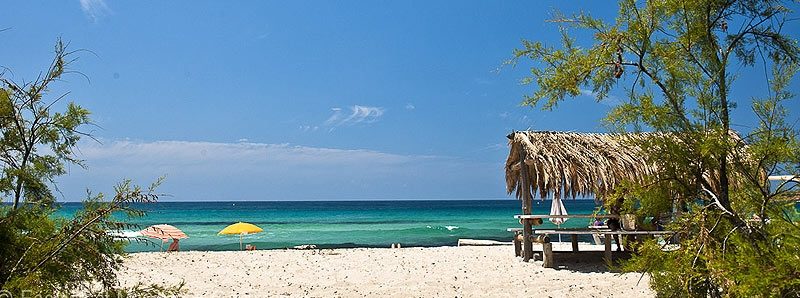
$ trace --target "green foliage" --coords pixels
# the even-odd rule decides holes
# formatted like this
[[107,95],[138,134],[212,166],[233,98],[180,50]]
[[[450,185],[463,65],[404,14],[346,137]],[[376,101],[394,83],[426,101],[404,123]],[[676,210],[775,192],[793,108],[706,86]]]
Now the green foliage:
[[[81,164],[72,153],[82,134],[77,128],[89,123],[88,111],[73,103],[67,104],[65,112],[53,112],[53,105],[64,96],[48,102],[42,101],[50,83],[59,80],[71,60],[65,60],[72,52],[67,52],[65,46],[59,41],[56,46],[56,56],[47,73],[32,83],[17,84],[0,76],[0,133],[0,193],[10,197],[11,205],[0,204],[0,290],[15,297],[47,297],[79,295],[93,297],[149,297],[165,295],[178,295],[183,293],[182,285],[168,287],[139,284],[129,288],[120,288],[116,273],[121,268],[125,246],[131,239],[114,237],[111,233],[134,227],[120,219],[142,216],[143,212],[134,208],[132,204],[154,202],[158,199],[154,192],[161,180],[145,190],[126,181],[117,186],[113,197],[107,200],[102,193],[97,195],[87,194],[82,210],[69,220],[54,216],[56,206],[50,189],[54,177],[64,174],[64,164]],[[22,198],[26,204],[19,204]]]
[[21,199],[29,203],[46,206],[54,203],[54,198],[48,186],[54,177],[65,173],[65,163],[82,164],[74,155],[73,151],[77,142],[84,133],[78,131],[78,127],[89,123],[89,111],[73,103],[68,103],[65,112],[53,112],[53,106],[67,95],[65,94],[52,100],[45,100],[50,85],[67,72],[67,67],[73,60],[69,60],[73,52],[68,52],[64,44],[59,39],[55,48],[55,58],[46,73],[32,82],[19,84],[0,76],[0,126],[2,130],[0,141],[0,162],[3,166],[0,181],[0,193],[10,197],[14,208],[18,208]]
[[120,289],[116,289],[112,292],[103,292],[97,293],[96,297],[174,297],[179,297],[185,294],[186,290],[182,287],[186,284],[183,282],[175,286],[163,286],[152,284],[145,284],[140,282],[131,287]]
[[[704,297],[708,296],[755,297],[771,296],[776,297],[796,297],[800,292],[800,265],[797,252],[800,247],[800,238],[795,224],[784,220],[770,220],[769,224],[741,232],[728,221],[722,220],[719,215],[699,206],[694,207],[703,211],[687,213],[676,222],[667,227],[672,230],[681,231],[680,248],[673,250],[663,250],[664,244],[651,239],[643,243],[637,248],[639,255],[623,265],[623,269],[630,271],[646,271],[652,274],[651,285],[661,297],[682,296]],[[762,233],[766,237],[760,241],[753,241],[748,233]],[[716,225],[697,224],[713,221]],[[797,222],[798,214],[791,214]],[[754,230],[763,227],[762,231]]]
[[145,190],[126,181],[116,187],[116,194],[110,201],[104,201],[104,194],[90,195],[84,202],[84,208],[76,214],[72,220],[66,220],[52,215],[54,208],[27,206],[15,209],[3,205],[0,229],[0,237],[7,245],[3,245],[0,260],[0,288],[16,293],[28,293],[35,295],[52,296],[79,292],[88,293],[99,291],[108,292],[117,290],[116,270],[120,268],[125,245],[130,239],[116,238],[110,232],[133,228],[130,224],[117,220],[114,215],[126,217],[142,216],[142,211],[132,208],[131,204],[153,202],[157,198],[153,193],[157,183]]
[[[646,241],[637,248],[638,254],[623,268],[650,272],[652,286],[660,296],[800,296],[800,225],[794,201],[798,196],[798,177],[773,186],[766,177],[777,174],[797,174],[800,170],[800,145],[794,120],[787,120],[787,106],[798,106],[788,87],[800,64],[800,50],[796,39],[782,32],[793,21],[788,1],[710,0],[689,1],[669,0],[640,2],[621,0],[616,20],[609,23],[582,13],[572,16],[557,15],[554,21],[561,24],[562,46],[556,47],[526,40],[509,63],[532,60],[531,76],[522,81],[537,88],[522,104],[550,109],[566,98],[579,95],[582,89],[589,89],[601,100],[611,92],[625,91],[625,101],[611,110],[604,121],[609,128],[620,133],[650,131],[650,136],[629,145],[641,147],[647,161],[658,167],[659,175],[648,180],[627,183],[605,198],[609,208],[650,216],[673,210],[673,222],[666,227],[678,233],[679,245]],[[767,95],[751,99],[753,116],[759,125],[743,135],[732,131],[731,110],[738,106],[728,93],[736,83],[734,72],[753,67],[773,70],[765,75],[764,84],[769,87]],[[569,29],[593,32],[592,44],[585,48],[571,38]]]
[[611,210],[618,208],[620,214],[636,214],[638,218],[652,217],[656,218],[665,213],[672,212],[672,204],[670,199],[671,193],[668,189],[651,187],[634,183],[624,182],[615,191],[615,193],[608,195],[603,203],[607,210]]

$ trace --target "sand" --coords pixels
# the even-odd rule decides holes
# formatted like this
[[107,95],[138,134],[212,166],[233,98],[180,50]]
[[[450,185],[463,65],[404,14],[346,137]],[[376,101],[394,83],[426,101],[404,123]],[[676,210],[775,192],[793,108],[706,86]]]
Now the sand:
[[120,273],[122,284],[130,286],[139,281],[166,284],[175,284],[185,281],[188,297],[265,297],[288,296],[313,297],[515,297],[535,295],[539,297],[649,297],[654,295],[648,286],[648,278],[639,274],[621,274],[609,272],[602,263],[600,252],[556,255],[560,269],[543,269],[540,261],[526,263],[513,256],[513,247],[507,246],[404,248],[398,249],[374,248],[306,250],[273,250],[233,252],[132,253],[124,262],[125,267]]

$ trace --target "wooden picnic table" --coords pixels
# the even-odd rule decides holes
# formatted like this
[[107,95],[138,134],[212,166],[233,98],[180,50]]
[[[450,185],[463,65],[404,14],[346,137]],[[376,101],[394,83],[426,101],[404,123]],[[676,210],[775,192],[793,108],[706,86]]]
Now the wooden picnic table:
[[[573,252],[578,252],[577,235],[588,235],[595,234],[604,235],[604,257],[609,263],[613,260],[611,240],[613,235],[640,235],[663,236],[667,236],[676,233],[672,231],[631,231],[621,230],[599,229],[588,229],[558,230],[550,229],[548,230],[534,230],[534,235],[543,235],[547,236],[556,234],[571,235]],[[552,248],[552,243],[543,243],[543,267],[551,268],[554,266],[554,262]]]
[[[515,215],[514,217],[520,220],[524,227],[527,222],[532,226],[542,225],[543,219],[560,218],[568,219],[571,218],[581,218],[604,219],[609,219],[611,218],[618,219],[620,215],[610,214],[575,214],[571,215]],[[516,257],[521,255],[522,245],[518,239],[518,235],[523,233],[521,228],[515,234],[514,240]],[[573,249],[577,251],[577,235],[572,235],[572,239]]]
[[603,219],[610,219],[612,218],[617,219],[620,217],[618,215],[610,214],[600,214],[592,215],[580,214],[578,215],[515,215],[514,217],[520,220],[523,225],[527,222],[534,226],[542,224],[544,219],[561,218],[561,219],[580,218]]
[[[605,226],[588,226],[587,228],[579,229],[532,229],[529,241],[541,243],[543,247],[543,267],[554,267],[554,262],[552,248],[552,244],[549,240],[549,236],[557,234],[571,235],[572,249],[573,252],[578,252],[578,235],[604,235],[605,256],[605,260],[612,261],[611,239],[613,235],[643,235],[662,236],[675,234],[671,231],[642,231],[612,230]],[[581,214],[577,215],[515,215],[515,218],[520,219],[525,227],[526,221],[530,226],[542,224],[543,219],[558,218],[594,218],[598,219],[607,218],[619,218],[619,215],[607,214],[600,214],[592,215]],[[515,256],[522,256],[522,242],[526,240],[519,237],[525,234],[523,228],[510,228],[506,230],[514,233],[514,238]]]

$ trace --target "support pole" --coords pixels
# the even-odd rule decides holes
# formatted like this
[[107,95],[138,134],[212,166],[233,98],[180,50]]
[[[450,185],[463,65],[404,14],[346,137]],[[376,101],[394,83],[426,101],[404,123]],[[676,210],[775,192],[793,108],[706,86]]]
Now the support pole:
[[577,252],[579,251],[578,244],[578,235],[576,234],[572,234],[571,236],[572,248],[573,252]]
[[526,219],[523,222],[523,260],[526,262],[530,260],[533,256],[533,244],[531,239],[533,234],[532,227],[530,220]]
[[612,248],[611,244],[612,234],[605,234],[604,239],[605,253],[605,257],[606,261],[610,266],[612,263]]
[[553,268],[554,262],[553,258],[554,258],[553,254],[552,243],[548,242],[542,244],[543,250],[543,265],[541,265],[545,268]]
[[[521,168],[519,181],[521,188],[522,194],[521,198],[522,202],[522,210],[524,215],[530,215],[532,210],[531,205],[532,203],[530,191],[530,187],[528,177],[528,165],[525,163],[526,155],[524,150],[521,147],[519,151]],[[530,219],[522,219],[523,229],[523,261],[528,262],[533,257],[532,236],[533,233],[532,228],[532,224]],[[521,144],[517,144],[517,146],[521,146]]]

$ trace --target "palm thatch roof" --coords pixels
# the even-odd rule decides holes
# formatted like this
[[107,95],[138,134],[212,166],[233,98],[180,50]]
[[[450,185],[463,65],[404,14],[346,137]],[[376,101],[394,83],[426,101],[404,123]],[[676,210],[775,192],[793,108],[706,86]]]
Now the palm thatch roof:
[[[640,149],[628,141],[646,137],[649,133],[631,134],[611,134],[543,131],[518,131],[508,135],[510,151],[505,168],[508,194],[515,192],[518,198],[523,199],[523,184],[521,179],[527,179],[529,190],[534,195],[538,192],[542,199],[549,197],[551,193],[557,198],[605,194],[611,192],[621,181],[640,181],[657,173],[655,166],[645,161]],[[527,177],[521,177],[523,170],[521,160],[524,156]]]

